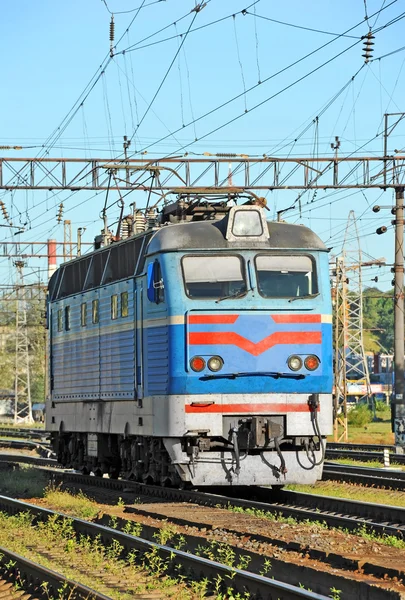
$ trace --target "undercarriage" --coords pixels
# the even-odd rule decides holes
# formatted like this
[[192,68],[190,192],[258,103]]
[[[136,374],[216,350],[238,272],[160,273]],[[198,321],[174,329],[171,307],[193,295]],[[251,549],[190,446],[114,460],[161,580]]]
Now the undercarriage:
[[322,474],[323,450],[320,439],[308,438],[275,438],[263,448],[257,445],[260,436],[246,436],[246,422],[240,430],[234,429],[228,440],[223,438],[209,438],[202,436],[178,438],[161,438],[145,436],[126,436],[114,434],[98,434],[74,432],[53,433],[53,446],[60,464],[87,474],[92,472],[97,476],[107,475],[113,478],[122,477],[144,483],[164,486],[199,485],[284,485],[288,483],[314,483]]

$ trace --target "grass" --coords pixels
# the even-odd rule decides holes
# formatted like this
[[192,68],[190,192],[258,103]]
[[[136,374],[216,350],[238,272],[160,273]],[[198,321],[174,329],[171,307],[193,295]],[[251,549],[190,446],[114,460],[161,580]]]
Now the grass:
[[44,496],[48,506],[51,505],[53,510],[70,514],[82,519],[91,520],[95,519],[99,511],[98,504],[85,496],[81,490],[75,495],[63,490],[50,486],[45,489]]
[[[391,431],[391,420],[386,420],[382,421],[372,422],[364,426],[360,427],[348,424],[348,442],[352,443],[367,444],[376,444],[389,445],[394,444],[394,435]],[[333,436],[329,436],[327,441],[334,442]],[[339,435],[343,432],[342,428],[339,428]]]
[[285,489],[293,491],[302,492],[319,496],[329,496],[339,498],[346,498],[351,500],[355,500],[363,502],[370,502],[392,506],[405,507],[405,496],[402,491],[378,489],[369,487],[369,488],[354,484],[344,482],[330,481],[320,481],[313,485],[288,485]]
[[18,497],[18,498],[43,497],[45,488],[48,483],[49,477],[47,474],[37,470],[28,465],[24,465],[20,464],[18,471],[1,471],[0,480],[0,494]]
[[0,420],[0,427],[14,429],[18,430],[21,429],[45,429],[45,424],[42,422],[24,423],[26,422],[15,424],[13,420]]
[[[87,536],[76,536],[70,519],[62,519],[54,515],[45,522],[41,522],[36,526],[32,526],[32,515],[23,512],[13,517],[0,512],[0,528],[2,532],[2,544],[10,550],[37,562],[87,586],[118,600],[126,600],[138,595],[147,596],[153,590],[159,591],[159,598],[172,598],[183,600],[190,600],[192,594],[182,582],[166,576],[167,567],[155,553],[149,552],[141,556],[132,551],[123,560],[123,547],[115,540],[108,546],[103,545],[99,537],[92,539]],[[58,598],[72,598],[71,593],[66,589],[66,594]]]

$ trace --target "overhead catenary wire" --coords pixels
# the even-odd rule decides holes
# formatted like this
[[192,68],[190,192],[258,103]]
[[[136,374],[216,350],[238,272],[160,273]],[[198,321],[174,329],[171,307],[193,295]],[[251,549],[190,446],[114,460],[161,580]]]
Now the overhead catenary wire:
[[108,5],[106,0],[101,0],[110,14],[118,15],[123,14],[128,14],[142,9],[162,2],[166,2],[168,0],[155,0],[146,4],[142,3],[143,4],[139,7],[134,8],[129,10],[121,11],[111,11]]
[[[256,84],[247,89],[247,90],[240,93],[200,116],[193,121],[185,124],[184,127],[180,127],[171,132],[176,134],[181,130],[191,125],[193,122],[196,123],[201,120],[223,108],[240,98],[254,90],[260,85],[267,82],[291,68],[295,66],[307,58],[318,52],[326,47],[349,32],[364,24],[362,20],[342,33],[337,35],[334,39],[328,41],[312,51],[269,76],[263,79],[260,84]],[[357,38],[355,43],[343,52],[344,52],[353,47],[361,41],[361,38]],[[139,150],[139,153],[149,149],[152,145],[148,145]],[[157,141],[161,142],[171,135],[169,134],[164,136]],[[208,136],[199,136],[199,140],[203,139]],[[214,132],[222,128],[221,126],[212,131]],[[398,0],[394,0],[391,4],[395,3]],[[182,150],[185,147],[181,147],[178,151]],[[226,124],[229,124],[234,121],[230,121]],[[254,106],[249,112],[255,108]],[[389,6],[388,4],[385,9]]]
[[186,40],[189,32],[197,17],[197,16],[202,9],[211,0],[207,0],[204,4],[204,6],[201,2],[198,6],[200,8],[194,10],[194,15],[192,19],[188,29],[183,38],[175,54],[160,83],[146,109],[130,139],[131,141],[138,131],[144,121],[163,86],[180,52],[180,51]]

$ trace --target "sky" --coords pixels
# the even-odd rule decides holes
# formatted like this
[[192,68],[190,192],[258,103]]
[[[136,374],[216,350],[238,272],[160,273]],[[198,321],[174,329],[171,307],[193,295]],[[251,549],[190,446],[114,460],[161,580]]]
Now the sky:
[[[0,146],[23,146],[22,150],[0,150],[2,157],[95,157],[110,158],[121,155],[124,134],[131,140],[130,156],[154,158],[187,153],[191,156],[220,153],[246,154],[250,156],[304,157],[331,156],[335,136],[340,136],[339,156],[382,156],[383,114],[405,111],[404,0],[318,0],[277,2],[270,0],[208,0],[200,11],[196,11],[197,0],[70,0],[66,2],[17,0],[2,7],[2,100]],[[385,257],[389,264],[393,261],[394,239],[389,208],[394,203],[392,190],[307,190],[297,202],[298,191],[282,190],[267,193],[271,219],[277,211],[296,206],[283,214],[286,221],[310,226],[331,249],[333,257],[341,252],[349,211],[356,213],[349,234],[352,249],[355,221],[365,259]],[[63,240],[63,225],[57,222],[58,205],[63,202],[63,219],[71,219],[74,239],[78,227],[86,228],[83,240],[90,243],[103,226],[99,215],[105,201],[105,192],[0,191],[0,196],[14,225],[25,228],[23,232],[0,226],[0,240],[21,242]],[[364,270],[363,283],[389,290],[392,277],[389,266]],[[46,280],[46,262],[34,257],[27,262],[26,281]],[[405,122],[400,122],[388,139],[389,154],[405,149]],[[0,286],[14,281],[14,266],[3,249],[0,259]],[[371,62],[364,64],[362,38],[371,29],[375,37]],[[116,221],[118,192],[110,192],[109,222]],[[112,12],[115,24],[114,55],[110,60],[109,30]],[[134,200],[140,208],[145,203],[145,193],[135,192],[126,198],[127,206]],[[378,237],[374,230],[386,224],[388,233]],[[371,209],[374,204],[388,207],[375,214]],[[361,176],[357,170],[352,176],[353,182]],[[0,215],[0,225],[8,224]]]

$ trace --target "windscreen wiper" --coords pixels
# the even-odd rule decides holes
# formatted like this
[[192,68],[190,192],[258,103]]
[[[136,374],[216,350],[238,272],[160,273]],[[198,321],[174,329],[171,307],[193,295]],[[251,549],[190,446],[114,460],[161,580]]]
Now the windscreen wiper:
[[218,303],[224,300],[235,298],[235,299],[239,298],[243,296],[247,293],[248,290],[247,289],[243,290],[240,290],[229,295],[221,297],[215,301]]
[[293,297],[288,300],[290,302],[292,302],[296,300],[301,299],[314,298],[320,295],[319,291],[318,293],[306,295],[304,296],[299,296]]
[[303,374],[292,373],[272,372],[273,371],[267,372],[242,372],[228,373],[220,374],[220,373],[201,376],[199,380],[224,379],[235,379],[239,377],[261,376],[265,376],[270,377],[277,379],[282,378],[294,379],[295,380],[303,379],[307,376]]

